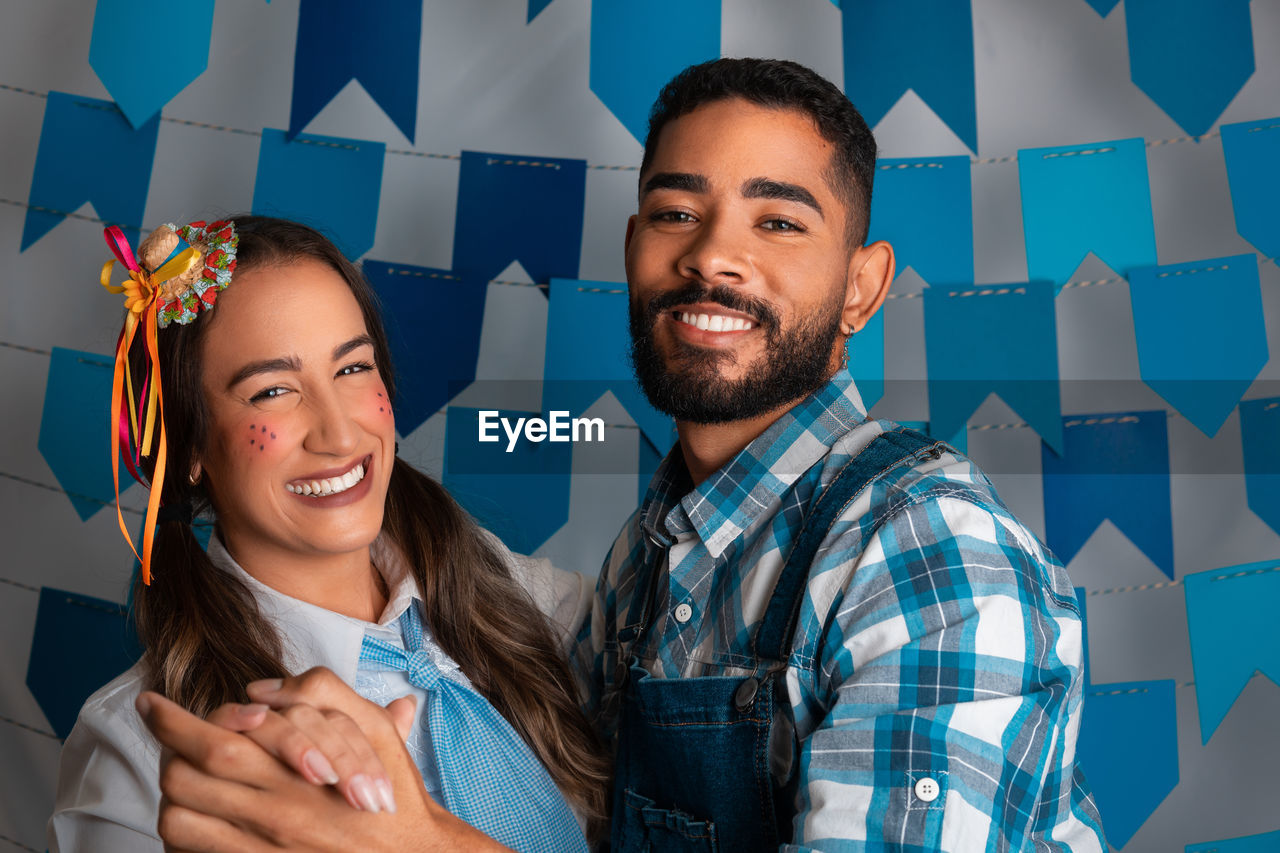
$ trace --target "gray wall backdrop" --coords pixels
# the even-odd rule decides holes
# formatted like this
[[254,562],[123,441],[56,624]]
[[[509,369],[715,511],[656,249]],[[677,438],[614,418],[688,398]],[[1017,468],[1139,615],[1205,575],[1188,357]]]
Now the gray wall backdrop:
[[[585,159],[590,164],[637,165],[642,149],[587,86],[590,0],[556,0],[528,26],[525,0],[425,0],[416,151],[456,154],[463,149]],[[44,849],[44,823],[53,803],[59,743],[24,683],[38,596],[26,587],[51,586],[123,602],[132,562],[108,510],[83,523],[56,488],[57,481],[36,448],[49,357],[0,345],[0,371],[4,416],[0,445],[0,515],[8,547],[0,582],[0,849]],[[1175,586],[1088,598],[1094,683],[1174,678],[1177,690],[1181,782],[1124,850],[1155,851],[1277,829],[1274,769],[1280,762],[1280,689],[1265,678],[1254,678],[1207,747],[1200,740],[1182,589]],[[1022,148],[1128,138],[1169,139],[1185,135],[1129,78],[1123,2],[1103,19],[1083,0],[973,0],[980,158],[1012,155]],[[109,353],[118,327],[119,301],[100,292],[95,276],[106,257],[98,223],[69,219],[23,254],[18,246],[46,102],[32,95],[0,89],[0,200],[0,241],[0,341],[46,351],[55,346]],[[166,106],[164,115],[250,129],[288,126],[298,0],[223,0],[217,4],[208,70]],[[1220,140],[1214,137],[1147,149],[1160,263],[1174,263],[1254,251],[1236,234]],[[144,225],[249,209],[257,165],[258,139],[162,121]],[[88,64],[93,0],[8,1],[0,10],[0,85],[110,98]],[[449,269],[458,178],[457,161],[388,155],[385,162],[377,239],[368,257]],[[1180,475],[1173,482],[1176,576],[1280,555],[1280,538],[1247,510],[1241,477]],[[722,55],[792,58],[842,81],[840,11],[828,0],[724,0]],[[1056,302],[1062,379],[1138,378],[1128,284],[1065,290]],[[480,379],[539,379],[542,369],[547,301],[533,288],[490,285],[479,365]],[[972,167],[976,281],[994,283],[1026,280],[1016,163]],[[616,530],[635,503],[635,477],[575,476],[568,524],[539,550],[560,564],[593,575]],[[621,282],[623,225],[634,208],[635,172],[588,170],[581,278]],[[1008,503],[1043,536],[1038,437],[1025,428],[971,433],[971,455],[1007,473],[995,477]],[[1280,2],[1252,0],[1257,71],[1220,118],[1225,123],[1280,116]],[[1108,523],[1068,565],[1075,584],[1096,592],[1162,581],[1161,572]],[[970,153],[912,92],[875,127],[884,157]],[[309,132],[376,140],[404,150],[410,143],[357,85],[350,85],[306,128]],[[898,299],[886,307],[888,377],[922,380],[925,368],[921,299]],[[1235,414],[1212,440],[1178,416],[1169,419],[1172,461],[1240,455],[1238,419]],[[439,414],[402,441],[402,455],[437,475],[441,468],[444,417]],[[906,385],[874,411],[902,421],[928,418],[923,387]],[[1260,266],[1269,338],[1280,342],[1280,269],[1270,262]],[[1021,421],[997,399],[978,410],[970,425]],[[1067,399],[1063,414],[1109,410],[1105,399]],[[1107,266],[1090,258],[1075,278],[1112,278]],[[894,286],[902,294],[920,290],[923,283],[909,271]],[[1128,408],[1166,408],[1154,394]],[[605,400],[598,411],[625,420],[621,408]],[[135,487],[125,503],[140,507],[145,495]],[[1274,361],[1261,378],[1280,378]]]

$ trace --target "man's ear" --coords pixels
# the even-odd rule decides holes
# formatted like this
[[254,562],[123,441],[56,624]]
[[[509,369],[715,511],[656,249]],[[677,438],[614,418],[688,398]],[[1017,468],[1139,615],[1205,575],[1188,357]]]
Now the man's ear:
[[849,261],[846,297],[841,319],[843,333],[850,334],[860,331],[882,306],[894,278],[896,269],[894,250],[888,242],[876,241],[854,251]]
[[634,214],[628,217],[624,240],[624,258],[627,253],[635,231],[637,218]]

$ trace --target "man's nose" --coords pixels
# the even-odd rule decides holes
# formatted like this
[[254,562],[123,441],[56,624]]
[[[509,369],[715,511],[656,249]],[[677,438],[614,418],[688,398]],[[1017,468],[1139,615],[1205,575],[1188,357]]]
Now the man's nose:
[[679,271],[685,278],[702,281],[712,285],[723,284],[741,284],[749,279],[751,267],[743,246],[744,235],[723,217],[712,217],[704,221],[678,262]]

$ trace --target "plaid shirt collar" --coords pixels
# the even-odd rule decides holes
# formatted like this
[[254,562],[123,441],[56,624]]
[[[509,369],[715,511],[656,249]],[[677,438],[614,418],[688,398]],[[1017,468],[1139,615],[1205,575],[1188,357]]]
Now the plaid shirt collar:
[[660,465],[652,479],[640,513],[641,525],[646,534],[646,550],[655,546],[669,547],[680,534],[694,529],[711,556],[719,558],[731,543],[760,516],[773,513],[795,481],[828,452],[835,441],[867,418],[859,392],[846,368],[840,370],[826,383],[780,417],[727,464],[694,488],[678,441]]

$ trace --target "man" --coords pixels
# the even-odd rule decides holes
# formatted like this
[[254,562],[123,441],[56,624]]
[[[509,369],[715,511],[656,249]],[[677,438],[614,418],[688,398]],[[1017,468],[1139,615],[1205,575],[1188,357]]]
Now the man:
[[[677,420],[679,440],[607,557],[577,655],[590,709],[618,750],[611,841],[614,850],[774,849],[935,850],[1016,849],[1105,850],[1098,814],[1073,760],[1082,690],[1080,615],[1062,567],[1000,501],[984,475],[949,446],[868,418],[844,364],[847,340],[880,308],[895,273],[892,247],[866,239],[875,157],[874,139],[856,110],[836,87],[794,62],[721,60],[688,69],[664,88],[652,115],[640,177],[639,210],[627,224],[626,261],[636,373],[651,402]],[[287,684],[279,699],[342,707],[329,681],[321,688]],[[173,723],[157,735],[183,752]]]

